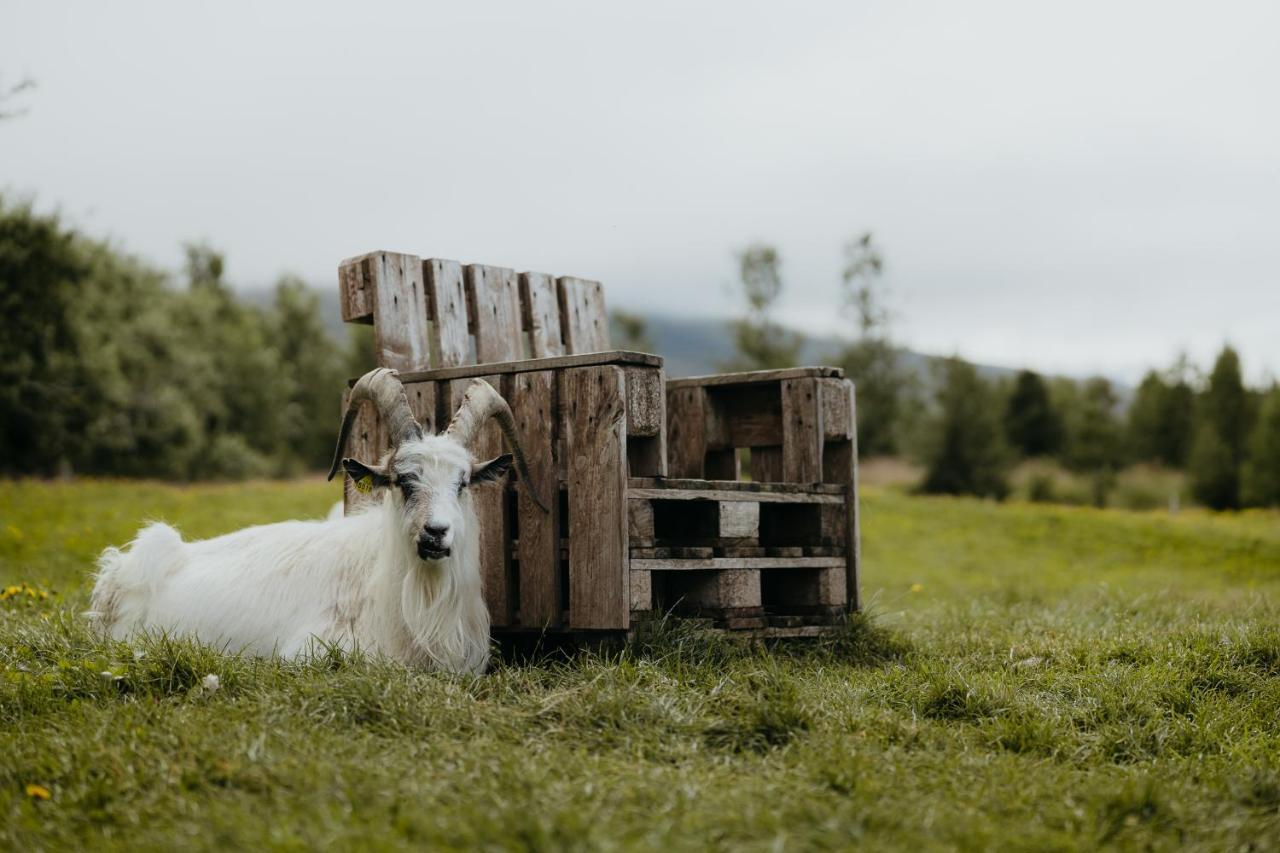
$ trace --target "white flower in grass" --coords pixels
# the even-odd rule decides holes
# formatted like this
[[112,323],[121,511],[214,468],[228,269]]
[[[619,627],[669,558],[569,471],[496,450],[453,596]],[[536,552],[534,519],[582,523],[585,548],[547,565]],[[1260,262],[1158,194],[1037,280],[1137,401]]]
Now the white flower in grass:
[[220,687],[220,680],[218,675],[210,673],[202,679],[201,686],[204,691],[210,693],[216,692]]

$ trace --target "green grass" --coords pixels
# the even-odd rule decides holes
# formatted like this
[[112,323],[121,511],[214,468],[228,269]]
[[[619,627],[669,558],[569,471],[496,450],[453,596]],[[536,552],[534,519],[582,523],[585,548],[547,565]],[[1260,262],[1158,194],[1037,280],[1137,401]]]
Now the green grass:
[[[165,518],[197,537],[253,522],[324,514],[337,488],[309,483],[176,488],[130,483],[0,483],[0,585],[27,583],[51,596],[11,595],[0,608],[0,848],[322,847],[797,849],[871,845],[873,849],[1277,849],[1280,836],[1280,514],[1139,513],[914,497],[877,490],[865,497],[865,587],[873,612],[834,642],[766,648],[665,624],[624,650],[532,665],[503,664],[479,680],[411,672],[383,663],[331,654],[302,665],[239,659],[158,638],[126,646],[93,639],[80,622],[92,559],[104,544],[126,542],[143,518]],[[222,682],[213,694],[199,686],[209,672]],[[26,794],[30,783],[49,789],[48,801]]]

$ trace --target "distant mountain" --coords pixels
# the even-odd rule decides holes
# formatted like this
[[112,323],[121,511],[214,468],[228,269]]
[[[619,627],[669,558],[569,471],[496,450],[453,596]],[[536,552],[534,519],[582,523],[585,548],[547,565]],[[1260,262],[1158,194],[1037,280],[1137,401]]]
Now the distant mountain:
[[[660,314],[645,316],[648,337],[653,343],[656,354],[664,356],[667,374],[671,378],[721,372],[723,364],[732,360],[735,354],[731,324],[727,319],[678,317]],[[327,328],[338,340],[346,340],[346,325],[341,320],[337,289],[335,285],[314,289],[321,299],[321,310]],[[933,367],[942,357],[905,350],[900,350],[900,365],[907,374],[917,376],[923,388],[932,385]],[[802,352],[802,362],[810,366],[830,363],[832,354],[838,351],[846,344],[836,337],[816,337],[807,339]],[[988,365],[976,365],[980,374],[988,378],[1010,377],[1018,371],[1014,368]],[[270,290],[256,289],[242,292],[242,297],[253,304],[268,306],[273,298]]]

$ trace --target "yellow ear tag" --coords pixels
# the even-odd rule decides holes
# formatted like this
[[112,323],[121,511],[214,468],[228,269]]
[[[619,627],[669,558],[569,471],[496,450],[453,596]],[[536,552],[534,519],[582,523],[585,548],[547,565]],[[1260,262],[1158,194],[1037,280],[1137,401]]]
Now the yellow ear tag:
[[371,492],[373,488],[373,479],[371,475],[367,475],[353,483],[359,492],[367,494]]

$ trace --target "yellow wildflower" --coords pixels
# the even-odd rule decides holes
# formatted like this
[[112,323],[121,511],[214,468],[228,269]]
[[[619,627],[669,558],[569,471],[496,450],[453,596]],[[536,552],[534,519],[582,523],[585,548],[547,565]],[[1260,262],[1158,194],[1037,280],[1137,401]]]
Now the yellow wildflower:
[[922,592],[924,588],[922,584],[917,582],[911,585],[910,590],[913,593],[917,593]]
[[25,786],[25,792],[27,796],[33,799],[46,800],[50,800],[52,796],[51,792],[47,787],[34,783],[30,783]]

